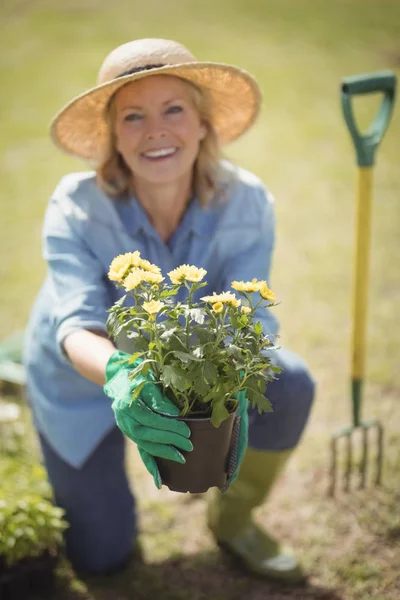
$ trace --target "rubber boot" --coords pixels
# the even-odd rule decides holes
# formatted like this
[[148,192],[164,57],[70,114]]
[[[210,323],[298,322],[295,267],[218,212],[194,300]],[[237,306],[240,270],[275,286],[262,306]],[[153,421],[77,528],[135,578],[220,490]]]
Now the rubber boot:
[[256,574],[273,579],[290,582],[298,582],[305,578],[302,570],[290,550],[282,548],[276,540],[261,529],[252,520],[252,510],[261,505],[267,496],[293,450],[279,451],[260,451],[248,448],[241,466],[238,478],[230,487],[227,492],[223,494],[216,488],[211,489],[207,494],[207,509],[208,525],[220,546],[238,558],[245,567]]

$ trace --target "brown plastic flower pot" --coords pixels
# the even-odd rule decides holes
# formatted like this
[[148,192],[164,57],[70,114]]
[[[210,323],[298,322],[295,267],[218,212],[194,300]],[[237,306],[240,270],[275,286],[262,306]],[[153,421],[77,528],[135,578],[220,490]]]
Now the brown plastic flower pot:
[[0,600],[30,600],[33,593],[43,593],[53,589],[55,581],[55,569],[58,559],[58,555],[45,552],[41,557],[29,557],[10,567],[6,566],[4,561],[0,560]]
[[58,559],[57,555],[46,552],[31,563],[29,575],[30,587],[33,592],[44,592],[53,589],[55,582],[55,569],[57,565]]
[[25,568],[19,565],[16,565],[11,567],[7,567],[0,575],[0,598],[3,600],[28,600],[30,593],[29,580]]
[[226,484],[227,476],[227,466],[235,414],[231,414],[227,420],[223,421],[219,427],[215,428],[211,423],[210,418],[181,418],[189,427],[191,431],[190,439],[194,449],[190,452],[182,452],[186,460],[185,464],[161,458],[156,459],[162,481],[171,491],[186,493],[204,493],[213,486],[221,487]]

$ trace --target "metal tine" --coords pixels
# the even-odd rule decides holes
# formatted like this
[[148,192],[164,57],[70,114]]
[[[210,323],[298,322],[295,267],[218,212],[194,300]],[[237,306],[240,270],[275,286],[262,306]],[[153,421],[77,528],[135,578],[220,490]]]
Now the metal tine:
[[382,424],[378,421],[376,425],[378,432],[378,447],[376,469],[376,474],[375,485],[381,485],[382,477],[382,473],[383,451],[383,439],[384,433]]
[[345,476],[344,490],[347,492],[350,490],[350,482],[352,467],[352,441],[351,432],[350,432],[346,435],[347,439],[347,456]]
[[336,485],[337,469],[337,438],[333,437],[331,440],[331,456],[330,479],[330,484],[328,492],[329,496],[333,497],[335,494]]
[[368,464],[368,427],[362,427],[362,456],[360,464],[360,481],[359,488],[361,489],[365,488]]
[[376,456],[375,485],[381,485],[382,479],[383,457],[384,431],[382,424],[378,421],[361,422],[357,427],[346,428],[331,438],[331,444],[330,484],[328,490],[329,496],[334,497],[336,489],[338,474],[338,452],[340,449],[340,438],[346,438],[345,444],[346,452],[346,462],[343,480],[343,490],[349,493],[351,486],[351,479],[353,468],[353,460],[354,456],[352,434],[359,429],[362,429],[362,451],[359,467],[359,489],[364,489],[367,483],[369,464],[368,466],[369,452],[369,430],[374,428],[377,432],[377,452]]

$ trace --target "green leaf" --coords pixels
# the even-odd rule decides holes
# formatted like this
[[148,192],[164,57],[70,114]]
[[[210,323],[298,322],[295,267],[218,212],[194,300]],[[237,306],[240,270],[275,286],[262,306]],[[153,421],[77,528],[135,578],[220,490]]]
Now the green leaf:
[[255,333],[258,335],[260,335],[262,333],[263,329],[262,325],[260,321],[259,321],[255,324],[254,329]]
[[197,328],[196,333],[198,340],[202,345],[206,344],[211,341],[214,341],[215,337],[215,333],[213,329],[205,328]]
[[165,290],[158,296],[161,298],[165,298],[171,296],[173,296],[177,294],[179,290],[179,287],[175,287],[177,288],[171,288],[167,290]]
[[169,350],[178,351],[186,351],[186,347],[185,344],[180,338],[177,334],[173,334],[169,340]]
[[160,334],[160,339],[167,342],[169,341],[170,337],[174,334],[177,329],[177,327],[170,327],[172,328],[165,329],[161,335]]
[[128,339],[134,340],[132,344],[135,350],[144,352],[147,351],[148,347],[148,340],[141,335],[134,332],[128,332],[127,335]]
[[152,360],[150,361],[145,361],[141,364],[143,364],[142,375],[145,377],[147,377],[150,369],[150,362],[154,363],[156,361]]
[[245,385],[251,388],[255,389],[259,389],[259,382],[260,378],[262,380],[261,376],[257,374],[253,374],[248,377]]
[[128,362],[129,364],[133,364],[138,358],[142,356],[143,353],[141,352],[136,352],[130,356]]
[[240,295],[239,296],[246,298],[247,301],[248,299],[250,294],[248,293],[250,292],[245,292],[242,290],[235,290],[236,293]]
[[192,319],[197,323],[199,324],[203,324],[205,320],[206,314],[206,312],[201,308],[194,308],[188,311],[191,318]]
[[247,341],[247,348],[252,355],[255,356],[258,354],[259,348],[258,342],[256,340],[253,336],[250,336]]
[[119,321],[123,329],[128,330],[133,326],[134,329],[138,329],[140,328],[140,324],[135,324],[134,326],[134,323],[139,321],[143,322],[143,319],[133,318],[128,320],[124,320],[125,316],[121,317],[119,317]]
[[193,385],[195,393],[202,399],[207,395],[209,391],[209,387],[206,382],[205,382],[203,377],[200,376],[195,378],[194,379]]
[[147,359],[143,361],[129,373],[129,379],[132,380],[140,373],[144,376],[146,376],[150,367],[150,363],[155,363],[156,361],[151,359]]
[[200,346],[197,346],[193,351],[193,355],[197,357],[195,358],[202,358],[204,355],[204,348]]
[[146,380],[142,382],[133,390],[131,397],[131,399],[130,406],[131,406],[134,400],[138,398],[144,386],[147,382]]
[[184,363],[187,364],[191,362],[191,361],[202,362],[202,358],[197,358],[194,354],[190,354],[185,352],[178,351],[174,351],[173,354]]
[[160,324],[160,329],[166,329],[164,330],[172,329],[176,329],[177,325],[177,321],[169,318],[161,323]]
[[235,371],[240,371],[246,368],[247,365],[243,362],[236,362],[235,365]]
[[272,404],[264,395],[257,390],[253,388],[247,387],[246,390],[246,395],[252,406],[254,409],[257,405],[258,413],[261,414],[264,412],[273,412]]
[[226,420],[229,416],[229,413],[223,401],[224,400],[213,403],[212,409],[211,422],[214,427],[218,428],[222,422]]
[[244,314],[240,316],[238,320],[239,325],[238,328],[241,329],[247,325],[248,324],[248,320],[246,315]]
[[193,286],[196,290],[198,290],[208,285],[207,282],[200,282],[198,283],[194,283]]
[[231,344],[226,348],[226,353],[227,351],[228,355],[233,356],[236,360],[240,360],[242,357],[242,349],[237,346],[233,344]]
[[113,327],[118,321],[117,316],[114,312],[107,317],[106,325],[109,327]]
[[212,385],[216,382],[217,378],[217,370],[214,364],[210,361],[206,361],[204,362],[203,371],[203,375],[205,380],[208,384]]
[[123,305],[127,296],[127,294],[124,294],[118,301],[117,300],[109,310],[111,313],[111,311],[114,312],[119,310]]
[[183,392],[189,388],[191,384],[186,375],[185,371],[179,367],[175,365],[164,365],[162,372],[162,380],[165,386]]
[[258,390],[264,395],[266,391],[267,387],[267,385],[266,381],[262,378],[260,377],[258,380]]
[[129,359],[123,359],[119,361],[114,362],[116,363],[114,364],[124,364],[129,363]]
[[212,388],[204,397],[203,395],[202,401],[206,403],[211,401],[215,399],[215,398],[218,393],[218,388]]
[[262,371],[269,368],[270,366],[270,362],[259,362],[261,363],[256,363],[251,365],[252,370],[257,370],[261,372]]

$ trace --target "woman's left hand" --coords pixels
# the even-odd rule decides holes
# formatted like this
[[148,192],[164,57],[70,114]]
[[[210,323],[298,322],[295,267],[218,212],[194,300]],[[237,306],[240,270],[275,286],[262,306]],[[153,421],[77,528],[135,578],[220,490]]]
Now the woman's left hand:
[[[156,487],[161,489],[162,483],[155,457],[164,458],[185,464],[185,458],[181,451],[191,452],[193,446],[189,439],[191,433],[189,427],[183,422],[175,418],[179,416],[180,410],[168,398],[163,395],[159,387],[153,383],[154,375],[149,371],[146,378],[139,374],[130,380],[130,372],[139,364],[139,360],[132,364],[128,362],[130,355],[117,350],[111,357],[107,363],[105,393],[113,400],[112,407],[118,427],[126,436],[137,444],[139,452],[145,466],[153,477]],[[132,399],[132,394],[137,387],[144,383],[137,398]]]

